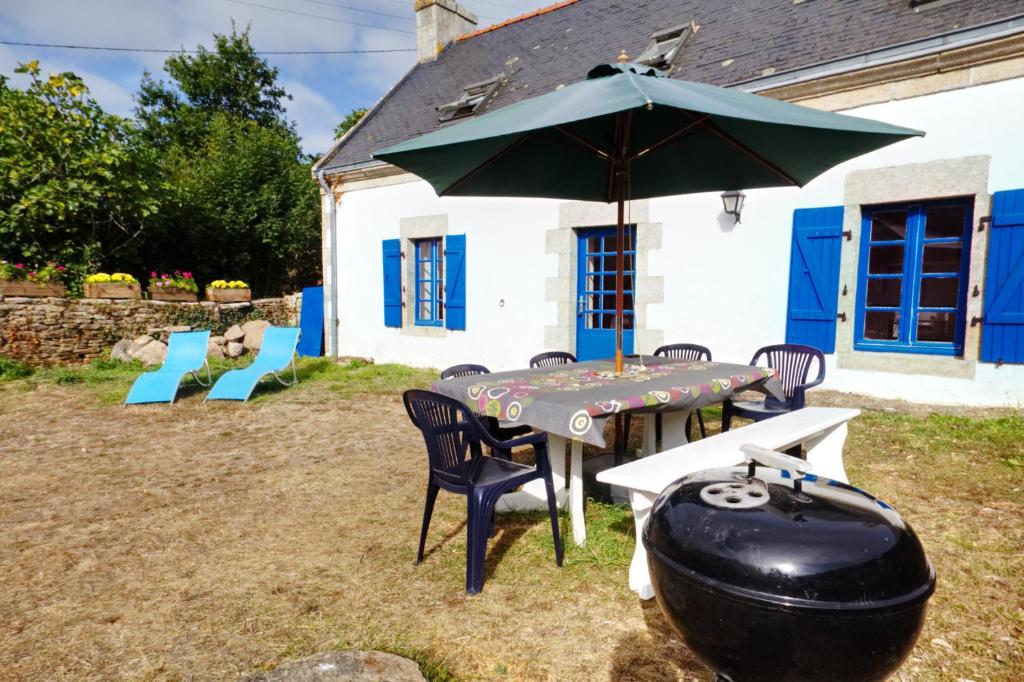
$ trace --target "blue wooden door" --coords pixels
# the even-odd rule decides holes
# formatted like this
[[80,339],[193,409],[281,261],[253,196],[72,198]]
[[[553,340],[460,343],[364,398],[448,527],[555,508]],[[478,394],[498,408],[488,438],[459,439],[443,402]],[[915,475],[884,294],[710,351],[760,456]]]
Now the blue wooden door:
[[983,362],[1024,363],[1024,189],[995,192],[994,196],[986,265],[984,312],[980,355]]
[[794,210],[791,256],[786,341],[815,347],[826,353],[834,353],[843,215],[843,206]]
[[[615,289],[616,229],[612,227],[583,230],[578,231],[578,265],[576,311],[576,334],[577,342],[576,355],[579,361],[615,357]],[[624,289],[623,354],[633,353],[634,332],[635,226],[627,226],[626,233],[624,276]]]

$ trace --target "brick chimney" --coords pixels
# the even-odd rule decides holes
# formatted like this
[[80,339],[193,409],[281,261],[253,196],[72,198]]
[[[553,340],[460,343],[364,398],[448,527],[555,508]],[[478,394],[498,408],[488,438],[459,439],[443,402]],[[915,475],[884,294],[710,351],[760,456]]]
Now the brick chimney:
[[420,63],[435,61],[441,50],[458,36],[471,31],[476,27],[477,18],[474,14],[462,7],[454,0],[415,0],[414,4],[418,49],[418,58]]

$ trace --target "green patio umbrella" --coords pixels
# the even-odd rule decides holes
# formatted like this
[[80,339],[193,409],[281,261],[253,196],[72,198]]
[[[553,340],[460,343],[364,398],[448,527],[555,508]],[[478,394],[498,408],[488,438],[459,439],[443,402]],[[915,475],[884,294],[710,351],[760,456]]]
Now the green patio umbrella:
[[803,185],[833,165],[923,132],[860,118],[820,111],[730,89],[671,79],[658,69],[624,62],[595,66],[585,80],[376,152],[374,157],[414,173],[431,184],[440,196],[508,196],[618,202],[616,277],[616,370],[622,371],[624,201],[699,192]]

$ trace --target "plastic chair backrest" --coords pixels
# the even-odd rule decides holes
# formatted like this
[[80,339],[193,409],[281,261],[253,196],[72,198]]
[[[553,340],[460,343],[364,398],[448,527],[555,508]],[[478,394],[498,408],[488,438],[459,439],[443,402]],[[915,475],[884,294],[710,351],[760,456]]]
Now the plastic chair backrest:
[[814,381],[819,384],[824,377],[825,369],[825,361],[823,353],[817,348],[799,344],[778,344],[760,348],[755,354],[750,364],[756,366],[763,355],[769,368],[776,370],[776,378],[782,384],[786,398],[792,398],[797,388],[805,385],[813,362],[817,359],[818,365],[818,376]]
[[264,332],[259,352],[252,365],[270,371],[277,371],[286,368],[292,360],[299,340],[300,329],[295,327],[267,327]]
[[189,332],[171,332],[168,344],[168,351],[166,359],[163,364],[162,369],[171,369],[183,371],[194,371],[202,368],[207,356],[207,348],[210,336],[210,330]]
[[442,371],[440,375],[440,380],[485,374],[489,374],[490,370],[486,366],[475,364],[460,364],[448,368]]
[[413,423],[422,433],[428,453],[429,464],[435,475],[452,484],[466,486],[471,485],[472,463],[482,457],[481,434],[483,428],[472,413],[461,403],[451,398],[428,391],[415,389],[404,392],[403,399],[408,413]]
[[657,349],[653,354],[656,356],[695,361],[712,361],[712,356],[711,351],[706,347],[701,345],[688,343],[679,343],[662,346]]
[[550,352],[545,352],[532,357],[529,364],[531,368],[548,367],[577,363],[577,359],[573,354],[561,351],[554,351]]

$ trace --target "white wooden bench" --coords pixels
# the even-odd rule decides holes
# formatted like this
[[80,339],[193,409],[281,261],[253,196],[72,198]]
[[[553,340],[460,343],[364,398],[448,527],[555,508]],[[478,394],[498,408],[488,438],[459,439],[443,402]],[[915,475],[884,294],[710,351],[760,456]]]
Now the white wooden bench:
[[596,480],[628,489],[636,526],[636,546],[629,571],[629,586],[645,600],[654,596],[648,572],[646,551],[642,541],[643,527],[655,498],[669,485],[683,476],[703,469],[734,466],[746,458],[739,448],[746,443],[774,450],[785,450],[796,445],[804,445],[811,473],[844,482],[848,482],[842,459],[842,452],[847,433],[847,422],[861,413],[856,409],[808,407],[778,417],[744,426],[691,443],[677,447],[598,473]]

